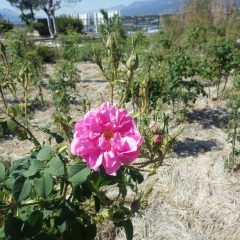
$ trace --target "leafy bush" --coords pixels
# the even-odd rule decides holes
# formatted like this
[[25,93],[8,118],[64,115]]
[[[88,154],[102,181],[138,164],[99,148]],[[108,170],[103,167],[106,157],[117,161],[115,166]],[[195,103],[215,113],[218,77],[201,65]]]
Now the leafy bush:
[[103,50],[100,42],[99,41],[91,42],[91,41],[87,39],[84,40],[81,35],[71,29],[67,31],[67,34],[59,36],[59,42],[61,46],[59,53],[61,59],[75,62],[82,61],[93,61],[94,52],[100,55],[102,55]]
[[50,36],[49,29],[48,30],[47,20],[45,19],[38,19],[37,22],[34,22],[33,25],[34,30],[38,31],[41,37],[42,36]]
[[0,33],[4,33],[9,31],[13,29],[13,25],[9,22],[5,20],[0,18]]
[[78,33],[82,33],[83,29],[83,24],[81,20],[79,19],[74,18],[66,16],[58,16],[60,17],[56,17],[56,23],[59,35],[60,34],[67,34],[67,31],[70,29]]
[[58,53],[56,49],[52,47],[44,46],[38,46],[37,49],[37,53],[40,58],[41,58],[44,63],[55,63],[58,57]]
[[63,59],[76,62],[77,60],[78,54],[80,50],[80,46],[79,46],[82,41],[82,38],[80,34],[75,31],[71,29],[68,29],[65,35],[60,35],[59,40],[60,46],[61,44],[60,53],[60,57]]
[[98,55],[102,55],[103,53],[103,51],[99,42],[94,43],[90,43],[86,42],[87,43],[84,43],[82,47],[79,48],[78,52],[77,61],[93,61],[93,57],[96,52]]
[[53,77],[50,79],[48,87],[52,92],[53,102],[56,109],[56,111],[59,115],[61,113],[65,115],[69,112],[70,108],[70,104],[76,99],[76,84],[79,79],[78,71],[72,62],[64,61],[59,63],[58,63],[56,67],[56,71]]

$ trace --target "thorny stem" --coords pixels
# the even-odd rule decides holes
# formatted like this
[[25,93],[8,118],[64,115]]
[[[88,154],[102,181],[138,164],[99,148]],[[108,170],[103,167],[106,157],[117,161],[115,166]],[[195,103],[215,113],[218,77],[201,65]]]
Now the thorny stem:
[[17,120],[16,120],[14,116],[11,115],[8,111],[3,109],[4,108],[0,108],[0,111],[7,115],[9,117],[10,117],[12,121],[16,123],[16,124],[27,132],[30,137],[28,140],[32,141],[37,148],[41,146],[40,142],[38,141],[29,129],[29,128],[26,127]]
[[225,90],[228,82],[228,76],[225,76],[225,80],[223,89],[222,90],[222,94]]
[[26,126],[28,129],[28,125],[27,110],[27,91],[28,90],[24,89],[24,112],[25,118]]
[[6,101],[2,87],[0,85],[0,91],[1,97],[3,101],[4,106],[6,110],[8,109],[7,102]]
[[235,155],[236,141],[237,130],[238,120],[238,107],[236,113],[234,120],[234,128],[233,139],[232,150],[234,165],[235,163]]
[[114,91],[114,85],[115,84],[111,83],[111,104],[113,105]]

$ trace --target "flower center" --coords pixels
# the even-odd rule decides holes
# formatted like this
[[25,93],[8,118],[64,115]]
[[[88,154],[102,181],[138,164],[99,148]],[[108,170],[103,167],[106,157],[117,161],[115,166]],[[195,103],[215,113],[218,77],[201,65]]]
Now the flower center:
[[110,139],[114,136],[114,132],[111,130],[104,130],[103,133],[106,139]]

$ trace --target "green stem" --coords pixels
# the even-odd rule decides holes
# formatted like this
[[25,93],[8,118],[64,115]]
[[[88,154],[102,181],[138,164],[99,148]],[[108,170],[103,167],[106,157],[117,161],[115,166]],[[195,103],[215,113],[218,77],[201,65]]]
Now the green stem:
[[28,134],[30,138],[28,139],[33,142],[33,143],[38,149],[41,145],[39,141],[38,141],[29,129],[29,128],[26,127],[17,120],[16,120],[14,116],[13,116],[9,113],[8,112],[8,111],[1,108],[0,107],[0,111],[7,115],[7,116],[11,118],[12,121],[16,123],[19,127],[25,130]]
[[0,94],[3,101],[4,106],[6,110],[8,109],[7,102],[6,101],[2,87],[0,85]]

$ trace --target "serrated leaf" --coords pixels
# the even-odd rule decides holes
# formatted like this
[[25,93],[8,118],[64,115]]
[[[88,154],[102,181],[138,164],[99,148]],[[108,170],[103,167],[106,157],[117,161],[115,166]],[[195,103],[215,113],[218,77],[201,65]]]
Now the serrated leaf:
[[25,171],[23,174],[25,177],[29,177],[34,175],[43,167],[43,163],[41,161],[37,160],[32,160],[31,165],[29,169],[30,170]]
[[45,219],[49,217],[53,212],[53,210],[48,210],[44,209],[43,214],[43,219]]
[[5,239],[4,227],[1,227],[0,230],[0,239]]
[[53,188],[53,180],[52,176],[48,174],[44,174],[44,176],[43,177],[39,179],[35,179],[34,184],[34,186],[37,192],[40,197],[44,198],[48,197],[48,196],[51,192]]
[[68,169],[68,178],[69,182],[73,183],[74,184],[80,184],[86,181],[87,179],[87,178],[91,172],[91,170],[83,164],[77,164],[70,166]]
[[10,119],[9,119],[5,122],[7,122],[7,126],[11,132],[15,132],[13,131],[17,128],[17,124],[13,121]]
[[46,145],[41,149],[37,155],[37,159],[41,161],[47,161],[51,159],[52,152],[51,149],[50,145],[46,144],[48,145]]
[[5,167],[3,163],[1,161],[0,163],[0,183],[4,181],[5,179],[5,173],[6,175],[5,171]]
[[60,176],[64,175],[64,165],[60,158],[59,157],[55,157],[50,161],[50,165],[47,171],[49,171],[47,172],[53,176]]
[[16,179],[16,180],[13,184],[12,193],[14,198],[19,202],[23,200],[24,200],[29,197],[31,190],[31,184],[29,180],[22,176],[21,176]]

